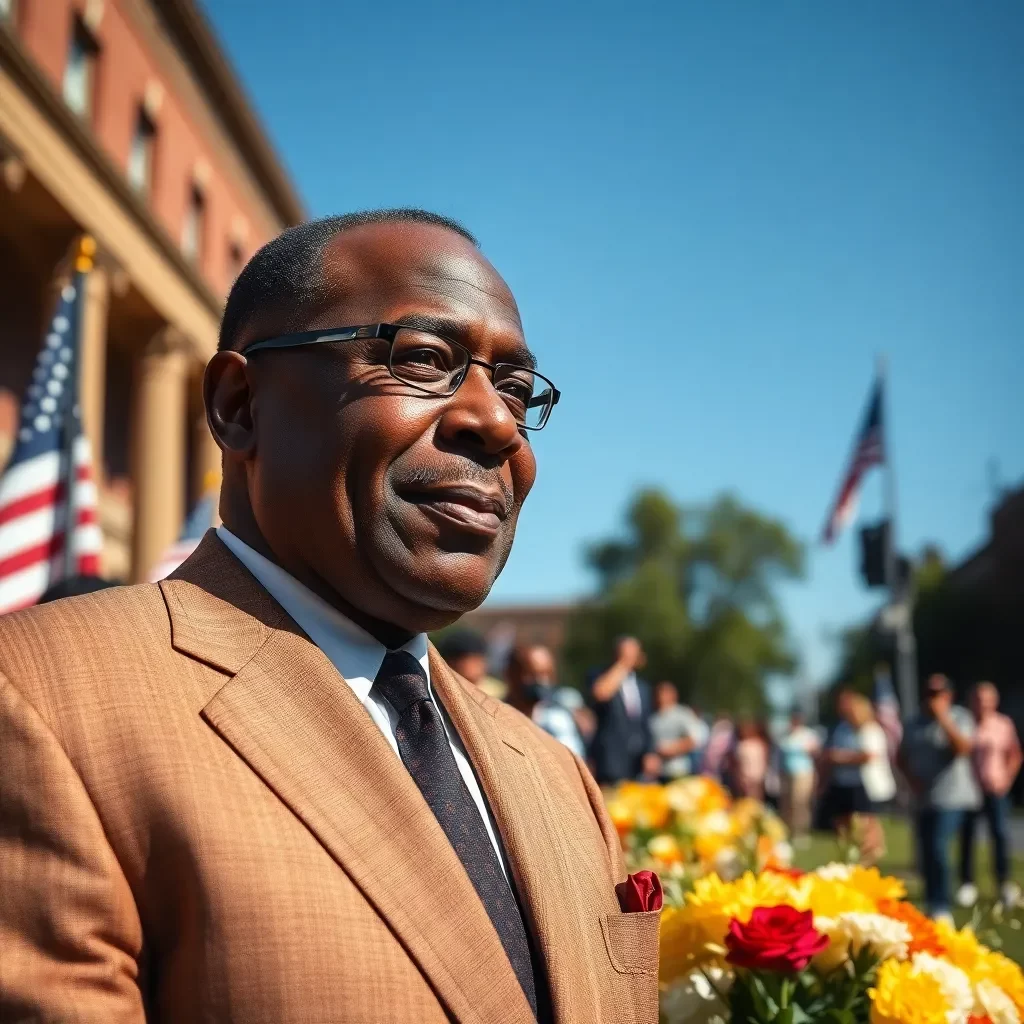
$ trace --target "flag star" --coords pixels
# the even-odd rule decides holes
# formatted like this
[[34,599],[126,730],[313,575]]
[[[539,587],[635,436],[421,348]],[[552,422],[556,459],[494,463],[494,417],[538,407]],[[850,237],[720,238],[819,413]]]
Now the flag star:
[[39,431],[45,431],[50,429],[51,421],[49,417],[45,415],[40,415],[35,418],[34,423],[35,428]]
[[40,408],[44,413],[53,414],[56,410],[57,403],[55,399],[49,396],[43,398],[40,404]]
[[54,318],[53,324],[55,331],[62,333],[68,329],[69,325],[68,319],[65,316],[61,315]]
[[28,390],[28,394],[30,398],[34,399],[38,399],[41,393],[41,389],[39,385],[32,385]]
[[59,396],[62,392],[63,386],[58,379],[52,379],[47,382],[46,388],[50,395],[55,396]]
[[19,439],[24,442],[30,441],[34,435],[32,429],[28,427],[20,429],[19,435]]
[[46,345],[50,348],[58,348],[61,344],[61,338],[59,334],[51,333],[46,337]]
[[65,363],[70,361],[72,353],[70,348],[65,347],[61,349],[60,354],[60,359]]
[[61,296],[65,302],[70,302],[74,300],[76,296],[76,289],[71,285],[67,285],[62,289]]
[[53,368],[52,372],[54,378],[59,381],[63,381],[67,377],[69,372],[66,365],[58,363]]

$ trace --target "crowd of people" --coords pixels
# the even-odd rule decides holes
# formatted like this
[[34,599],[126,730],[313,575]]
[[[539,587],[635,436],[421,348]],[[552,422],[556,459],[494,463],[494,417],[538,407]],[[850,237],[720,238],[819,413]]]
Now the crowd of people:
[[958,904],[971,907],[979,898],[974,869],[978,824],[985,820],[993,854],[993,872],[1002,902],[1015,905],[1021,897],[1010,872],[1009,793],[1024,760],[1013,720],[998,711],[999,695],[995,685],[982,681],[971,690],[970,709],[954,703],[954,687],[944,675],[933,675],[926,682],[921,713],[901,724],[897,715],[880,722],[875,703],[859,692],[840,688],[835,699],[835,725],[830,729],[812,728],[796,710],[784,728],[772,731],[763,720],[720,712],[709,716],[682,702],[676,684],[666,680],[651,686],[642,676],[646,655],[635,637],[617,639],[609,664],[591,673],[584,692],[558,684],[552,651],[536,645],[513,649],[502,680],[488,674],[487,646],[481,637],[461,631],[443,641],[440,652],[459,674],[527,714],[534,722],[586,760],[599,783],[609,787],[626,780],[664,782],[700,772],[722,781],[736,796],[767,802],[779,809],[797,846],[808,842],[813,827],[833,830],[846,849],[863,863],[875,863],[885,852],[884,815],[894,811],[911,813],[926,904],[936,918],[949,914],[953,899],[952,847],[957,836],[960,846]]

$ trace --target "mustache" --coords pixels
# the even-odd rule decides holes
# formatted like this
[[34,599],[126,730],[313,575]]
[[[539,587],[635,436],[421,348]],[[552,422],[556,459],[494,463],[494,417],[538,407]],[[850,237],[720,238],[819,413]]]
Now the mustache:
[[489,470],[470,460],[461,460],[458,467],[437,467],[419,466],[392,483],[406,489],[423,489],[453,487],[467,483],[478,483],[490,490],[497,488],[501,493],[506,515],[511,512],[514,502],[512,488],[503,478],[499,472]]

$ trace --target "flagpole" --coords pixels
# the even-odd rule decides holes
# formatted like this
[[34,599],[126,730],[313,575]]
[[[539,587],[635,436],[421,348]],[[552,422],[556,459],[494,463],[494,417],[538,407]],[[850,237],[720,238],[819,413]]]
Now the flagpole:
[[[78,427],[80,391],[81,347],[81,312],[83,305],[82,296],[78,296],[74,306],[75,321],[69,334],[74,343],[74,363],[69,378],[69,391],[65,403],[62,434],[65,473],[64,578],[69,579],[77,575],[78,564],[77,553],[75,549],[77,469],[75,462],[75,442],[79,433]],[[96,246],[95,240],[90,235],[82,235],[77,242],[72,269],[71,284],[75,289],[84,289],[87,275],[92,269]]]
[[888,365],[886,355],[880,354],[877,361],[877,374],[883,402],[884,502],[887,525],[885,532],[885,571],[895,646],[896,676],[903,716],[907,718],[917,712],[916,643],[913,626],[913,601],[911,581],[907,580],[904,587],[899,578],[899,553],[897,529],[897,491],[891,439],[891,422],[888,398]]

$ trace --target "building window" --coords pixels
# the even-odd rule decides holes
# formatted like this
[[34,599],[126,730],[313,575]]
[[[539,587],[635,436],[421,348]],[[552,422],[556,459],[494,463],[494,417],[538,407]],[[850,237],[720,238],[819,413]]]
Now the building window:
[[76,18],[74,22],[71,41],[63,81],[63,98],[73,112],[84,118],[91,116],[93,107],[96,67],[99,48],[94,38],[80,19]]
[[127,170],[127,176],[130,186],[142,196],[148,196],[151,190],[156,136],[156,127],[144,109],[140,108],[138,112],[130,149]]
[[189,200],[184,219],[181,246],[184,256],[193,263],[198,263],[202,254],[205,214],[205,198],[201,190],[193,184],[189,194]]

